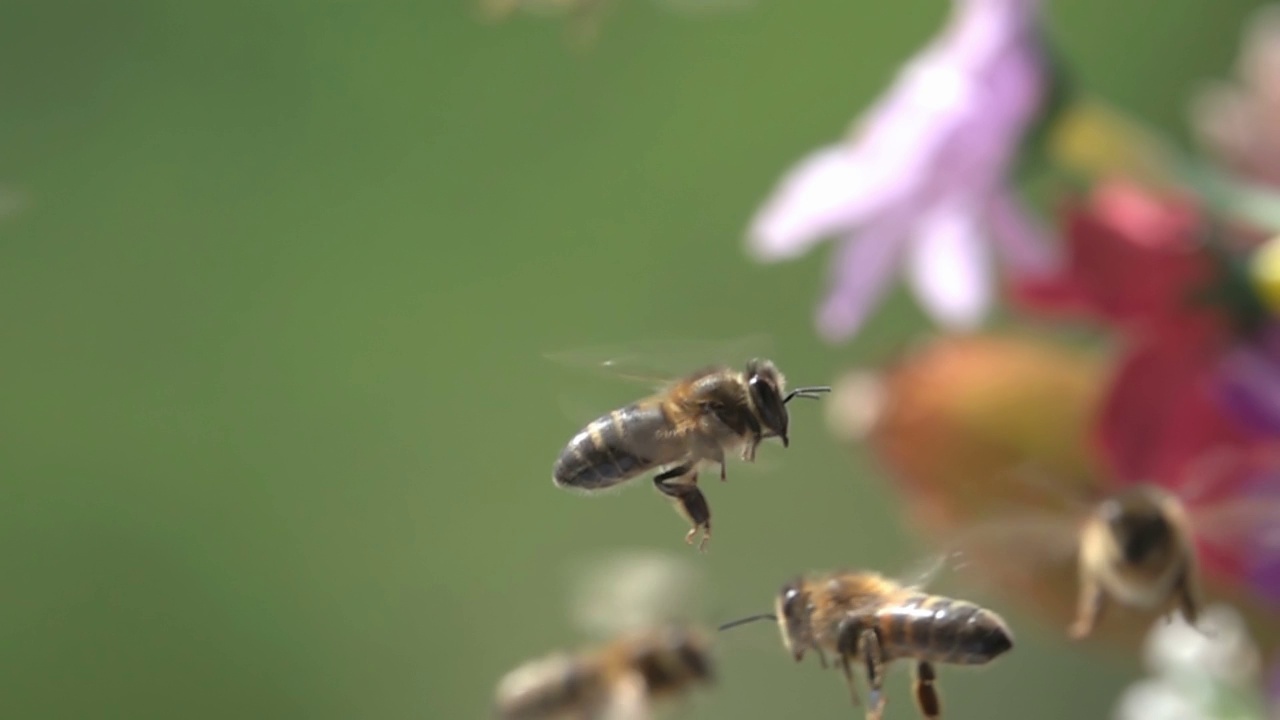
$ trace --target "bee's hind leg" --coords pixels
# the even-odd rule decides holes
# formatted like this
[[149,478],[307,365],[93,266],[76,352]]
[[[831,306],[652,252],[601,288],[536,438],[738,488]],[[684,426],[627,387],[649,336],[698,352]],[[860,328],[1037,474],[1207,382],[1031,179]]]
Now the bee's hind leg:
[[1201,603],[1192,580],[1190,569],[1184,569],[1175,588],[1177,607],[1187,624],[1197,628],[1200,614]]
[[[685,463],[654,476],[655,487],[665,495],[675,501],[677,510],[692,526],[685,539],[690,545],[701,530],[702,538],[698,546],[700,551],[704,551],[711,534],[710,518],[711,514],[705,497],[696,485],[697,474],[693,469],[693,463]],[[681,478],[687,478],[682,482],[675,482]]]
[[928,661],[919,661],[916,666],[913,679],[913,686],[917,706],[921,716],[927,720],[938,720],[941,715],[940,700],[935,685],[936,677],[933,666]]

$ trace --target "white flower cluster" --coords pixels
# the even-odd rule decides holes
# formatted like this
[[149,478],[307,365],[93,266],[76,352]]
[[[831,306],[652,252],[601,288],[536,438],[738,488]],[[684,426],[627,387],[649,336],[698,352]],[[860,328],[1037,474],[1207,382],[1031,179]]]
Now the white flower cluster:
[[1127,688],[1115,709],[1115,720],[1266,720],[1267,714],[1261,686],[1261,658],[1239,613],[1229,606],[1213,605],[1204,612],[1197,627],[1190,626],[1180,616],[1169,622],[1157,621],[1146,640],[1144,656],[1149,676]]

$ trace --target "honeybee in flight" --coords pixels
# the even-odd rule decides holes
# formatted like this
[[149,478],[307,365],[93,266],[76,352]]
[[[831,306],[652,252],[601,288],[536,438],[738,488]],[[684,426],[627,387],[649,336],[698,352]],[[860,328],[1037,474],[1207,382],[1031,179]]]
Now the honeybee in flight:
[[1079,543],[1079,592],[1076,619],[1067,631],[1070,638],[1083,640],[1093,632],[1109,600],[1136,608],[1178,611],[1191,626],[1196,624],[1203,606],[1200,576],[1191,524],[1186,511],[1176,496],[1153,485],[1136,485],[1102,500],[1086,518],[1080,530]]
[[687,567],[661,555],[636,555],[612,558],[609,569],[589,574],[590,585],[573,593],[579,607],[575,617],[579,624],[612,635],[604,644],[571,652],[558,652],[528,661],[506,674],[498,683],[495,698],[495,716],[501,720],[547,720],[565,718],[580,720],[649,720],[658,702],[683,696],[698,686],[708,686],[715,681],[710,637],[695,625],[673,621],[659,612],[660,605],[672,606],[675,599],[684,596],[692,577]]
[[553,483],[560,488],[594,492],[615,486],[656,469],[662,469],[652,478],[657,490],[674,501],[680,514],[692,525],[685,538],[690,545],[700,530],[703,535],[698,549],[705,550],[711,531],[709,505],[697,485],[699,466],[706,463],[718,464],[720,480],[727,480],[727,454],[739,450],[743,461],[754,462],[758,445],[768,437],[778,437],[785,448],[789,446],[789,424],[788,403],[795,398],[817,398],[831,389],[825,386],[800,387],[786,392],[784,376],[770,359],[754,358],[740,371],[724,365],[711,366],[690,374],[652,395],[596,418],[574,436],[562,450],[553,466]]
[[776,596],[774,612],[751,616],[722,625],[721,630],[765,618],[778,622],[784,647],[798,663],[812,649],[825,669],[830,653],[845,676],[854,706],[861,705],[854,678],[854,663],[864,667],[871,693],[865,716],[871,720],[882,718],[885,705],[883,686],[886,669],[895,661],[914,662],[913,691],[918,709],[923,718],[940,718],[941,704],[936,687],[935,664],[984,665],[1013,649],[1013,634],[1004,619],[994,612],[967,601],[925,593],[921,588],[943,565],[937,561],[928,573],[916,582],[903,583],[872,571],[848,570],[804,576],[787,583]]
[[1017,519],[987,521],[960,535],[955,548],[989,546],[988,555],[1017,562],[1012,553],[1031,551],[1033,562],[1074,561],[1078,584],[1075,617],[1067,629],[1068,638],[1082,640],[1092,635],[1112,603],[1142,612],[1151,611],[1170,619],[1177,613],[1195,627],[1205,605],[1198,546],[1239,547],[1247,543],[1256,552],[1280,557],[1280,543],[1273,528],[1280,522],[1280,496],[1214,501],[1215,485],[1246,466],[1280,473],[1280,456],[1273,451],[1240,453],[1233,451],[1209,454],[1194,467],[1187,482],[1174,491],[1152,484],[1133,484],[1095,497],[1063,496],[1059,486],[1050,487],[1043,472],[1032,477],[1042,490],[1051,489],[1069,508],[1066,517],[1023,512]]

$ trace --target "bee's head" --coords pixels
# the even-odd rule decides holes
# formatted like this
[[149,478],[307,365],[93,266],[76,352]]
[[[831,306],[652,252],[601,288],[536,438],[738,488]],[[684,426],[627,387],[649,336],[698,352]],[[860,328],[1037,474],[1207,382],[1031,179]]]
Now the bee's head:
[[1160,505],[1135,497],[1114,497],[1101,502],[1098,511],[1100,519],[1105,523],[1114,544],[1124,562],[1131,564],[1143,564],[1167,553],[1174,536],[1174,528]]
[[701,681],[711,681],[714,677],[714,668],[711,659],[710,642],[702,633],[689,629],[683,629],[674,634],[673,648],[682,667],[689,676]]
[[788,432],[788,424],[789,418],[783,393],[785,380],[771,360],[756,358],[747,363],[745,372],[752,405],[764,429],[770,434],[778,435],[785,447],[789,445]]
[[784,646],[797,662],[802,660],[805,653],[813,644],[812,630],[809,619],[808,596],[804,590],[801,581],[797,580],[786,585],[781,589],[776,599],[775,612],[781,633]]
[[714,669],[712,664],[709,640],[701,633],[692,628],[679,626],[666,627],[655,639],[655,643],[642,645],[636,658],[636,663],[651,688],[660,691],[680,686],[690,681],[711,682],[714,678]]

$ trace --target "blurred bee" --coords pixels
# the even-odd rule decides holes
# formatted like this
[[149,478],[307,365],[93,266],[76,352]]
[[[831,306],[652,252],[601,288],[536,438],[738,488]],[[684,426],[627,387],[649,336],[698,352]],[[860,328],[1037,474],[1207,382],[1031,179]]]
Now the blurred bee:
[[1072,639],[1084,639],[1093,632],[1109,599],[1136,608],[1179,612],[1189,624],[1195,626],[1203,606],[1200,576],[1190,520],[1182,504],[1176,496],[1153,485],[1137,485],[1123,490],[1097,504],[1084,521],[1079,532],[1079,592],[1076,619],[1067,632]]
[[1195,627],[1205,604],[1198,547],[1240,548],[1247,542],[1263,553],[1268,538],[1275,543],[1273,528],[1280,522],[1280,498],[1238,498],[1227,501],[1209,499],[1218,489],[1214,484],[1228,478],[1245,463],[1271,463],[1272,472],[1280,472],[1280,455],[1226,452],[1207,455],[1195,467],[1188,481],[1174,491],[1150,483],[1132,484],[1092,497],[1062,496],[1061,485],[1052,485],[1043,473],[1029,476],[1041,490],[1051,490],[1067,509],[1067,516],[1021,511],[1016,518],[986,521],[956,538],[953,547],[970,553],[984,544],[996,562],[1019,563],[1019,553],[1032,553],[1028,563],[1074,562],[1078,586],[1075,615],[1066,632],[1069,638],[1080,641],[1093,635],[1112,603],[1139,612],[1154,612],[1171,620],[1178,614]]
[[706,368],[688,375],[652,395],[596,418],[566,444],[553,466],[553,482],[557,487],[590,492],[601,491],[662,467],[652,480],[658,490],[676,503],[678,511],[692,524],[685,541],[691,544],[700,530],[704,533],[698,549],[705,550],[711,531],[709,505],[697,485],[699,465],[705,462],[718,464],[720,480],[727,480],[726,461],[728,453],[740,451],[743,461],[754,462],[758,445],[768,437],[778,437],[785,448],[789,446],[789,419],[787,404],[795,398],[817,398],[831,388],[817,385],[785,391],[785,378],[771,360],[755,358],[739,371],[723,365]]
[[659,611],[662,606],[673,609],[676,599],[687,597],[693,577],[687,566],[660,555],[638,554],[612,557],[607,568],[584,574],[589,582],[572,593],[578,607],[574,614],[575,623],[600,633],[609,632],[610,638],[600,645],[570,652],[558,652],[528,661],[506,674],[498,683],[495,696],[495,716],[500,720],[549,720],[553,718],[573,718],[577,720],[650,720],[658,703],[687,695],[692,689],[714,683],[714,667],[709,636],[698,627],[669,619],[676,613]]
[[918,582],[901,582],[872,571],[846,570],[800,577],[784,585],[776,598],[774,612],[752,616],[721,625],[721,631],[763,618],[777,621],[784,646],[798,663],[812,649],[825,669],[828,654],[833,655],[845,676],[854,706],[861,705],[854,678],[853,664],[864,666],[871,693],[865,717],[874,720],[882,718],[885,705],[883,686],[886,668],[897,660],[914,662],[913,693],[921,716],[932,719],[940,717],[941,703],[936,687],[935,664],[984,665],[1013,649],[1013,634],[1004,619],[995,612],[966,601],[923,592],[923,586],[943,565],[938,563]]

